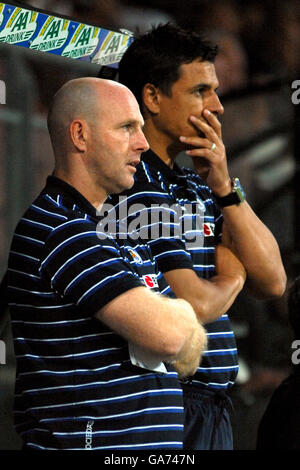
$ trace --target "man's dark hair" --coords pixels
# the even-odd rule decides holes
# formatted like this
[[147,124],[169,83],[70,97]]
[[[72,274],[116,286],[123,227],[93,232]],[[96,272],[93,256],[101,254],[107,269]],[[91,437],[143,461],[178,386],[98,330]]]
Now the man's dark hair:
[[300,338],[300,275],[294,281],[289,291],[288,300],[289,321],[290,321],[292,327],[297,338]]
[[142,110],[142,92],[146,83],[150,83],[156,86],[167,96],[171,96],[171,87],[180,77],[180,65],[193,62],[196,58],[202,61],[208,61],[213,63],[218,51],[217,47],[204,39],[200,34],[190,31],[182,29],[169,23],[152,28],[150,32],[137,36],[125,53],[119,64],[119,81],[130,89],[134,94]]

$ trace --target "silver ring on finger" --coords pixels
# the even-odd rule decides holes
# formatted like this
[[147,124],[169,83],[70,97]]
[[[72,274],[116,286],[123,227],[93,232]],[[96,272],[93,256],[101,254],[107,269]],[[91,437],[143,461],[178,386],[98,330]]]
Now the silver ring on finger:
[[213,142],[211,146],[210,150],[213,151],[216,149],[216,144]]

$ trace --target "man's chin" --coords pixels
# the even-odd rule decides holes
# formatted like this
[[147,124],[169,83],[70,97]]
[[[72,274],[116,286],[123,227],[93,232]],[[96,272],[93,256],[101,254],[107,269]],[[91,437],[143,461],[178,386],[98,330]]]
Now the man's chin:
[[134,178],[131,179],[125,182],[123,182],[117,187],[119,188],[115,188],[111,194],[119,194],[123,192],[124,191],[128,190],[132,188],[134,184]]

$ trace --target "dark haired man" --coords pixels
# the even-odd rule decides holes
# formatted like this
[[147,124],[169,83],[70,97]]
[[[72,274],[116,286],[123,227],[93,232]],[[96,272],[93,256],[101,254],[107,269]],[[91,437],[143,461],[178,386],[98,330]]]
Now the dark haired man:
[[[168,24],[158,26],[150,32],[136,38],[124,55],[119,66],[119,80],[133,91],[141,107],[145,122],[144,131],[151,149],[144,154],[135,177],[135,184],[127,193],[127,205],[141,203],[148,207],[148,216],[161,207],[161,219],[155,224],[144,224],[140,219],[141,231],[154,225],[161,231],[150,237],[149,244],[160,269],[174,292],[191,303],[199,319],[207,325],[208,348],[195,375],[183,385],[185,401],[185,447],[193,449],[232,449],[232,439],[230,422],[226,407],[226,391],[233,385],[237,370],[236,345],[226,312],[233,302],[243,286],[243,275],[239,266],[228,260],[228,252],[224,251],[225,245],[238,255],[247,272],[249,288],[260,297],[281,296],[285,289],[286,277],[277,243],[271,233],[257,217],[244,199],[244,195],[238,179],[232,180],[228,173],[225,149],[222,139],[221,125],[218,119],[224,110],[216,92],[219,85],[214,65],[217,49],[197,35]],[[174,161],[179,151],[186,151],[193,160],[195,171],[180,169]],[[164,233],[166,226],[162,218],[169,216],[169,233]],[[182,228],[187,219],[193,220],[188,230]],[[122,203],[114,197],[114,202],[121,211]],[[181,209],[181,216],[174,215],[174,207]],[[215,253],[221,269],[215,270]],[[134,218],[132,213],[127,223]],[[166,205],[173,209],[167,210]],[[222,237],[222,243],[217,246]]]

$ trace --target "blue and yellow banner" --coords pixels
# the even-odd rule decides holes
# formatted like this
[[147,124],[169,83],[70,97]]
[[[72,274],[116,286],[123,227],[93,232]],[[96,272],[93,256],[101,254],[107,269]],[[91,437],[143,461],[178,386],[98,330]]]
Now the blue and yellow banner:
[[83,60],[100,65],[104,65],[116,68],[124,53],[134,38],[131,32],[120,32],[112,31],[50,14],[22,8],[5,3],[0,3],[0,42],[21,46],[26,48],[50,53],[79,60]]

